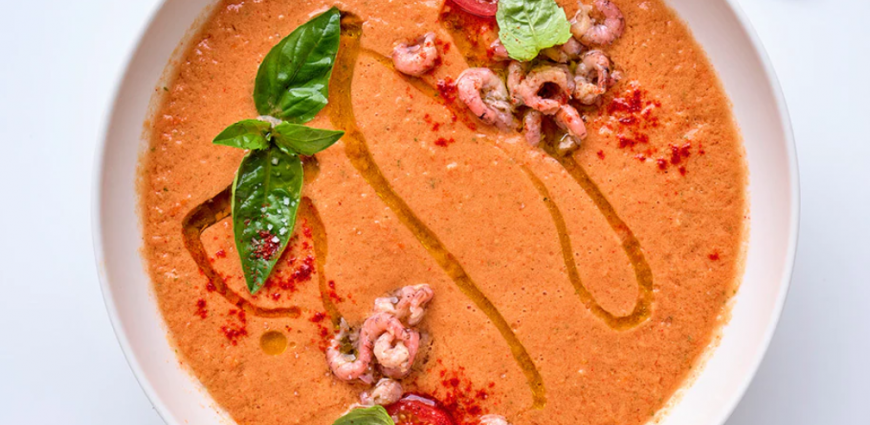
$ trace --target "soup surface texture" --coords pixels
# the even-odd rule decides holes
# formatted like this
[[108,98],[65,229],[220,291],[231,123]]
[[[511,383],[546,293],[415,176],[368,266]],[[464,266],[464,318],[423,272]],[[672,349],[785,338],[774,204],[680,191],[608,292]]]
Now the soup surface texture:
[[[221,1],[172,67],[170,83],[157,89],[156,113],[146,123],[149,145],[140,165],[140,197],[146,262],[158,303],[180,359],[238,424],[330,424],[353,404],[364,387],[339,381],[331,374],[323,355],[339,316],[357,324],[369,314],[373,300],[399,287],[426,282],[436,294],[420,327],[424,339],[412,374],[402,381],[406,391],[436,398],[460,425],[471,424],[486,412],[504,415],[512,424],[641,424],[650,420],[688,379],[728,316],[728,303],[737,288],[746,231],[746,174],[742,144],[717,75],[685,25],[659,0],[618,0],[627,25],[623,36],[605,50],[623,76],[598,106],[582,109],[590,133],[579,149],[565,158],[528,145],[519,132],[500,133],[461,114],[451,101],[450,84],[469,65],[463,50],[469,46],[441,1],[301,0]],[[251,94],[258,66],[270,48],[301,24],[334,4],[362,21],[360,37],[343,40],[331,86],[330,103],[310,126],[359,131],[312,158],[305,158],[305,187],[294,237],[265,288],[252,297],[246,289],[227,211],[227,190],[245,152],[210,143],[230,123],[258,116]],[[396,41],[411,40],[431,30],[437,34],[441,66],[419,79],[404,78],[385,63]],[[578,4],[560,0],[570,17]]]

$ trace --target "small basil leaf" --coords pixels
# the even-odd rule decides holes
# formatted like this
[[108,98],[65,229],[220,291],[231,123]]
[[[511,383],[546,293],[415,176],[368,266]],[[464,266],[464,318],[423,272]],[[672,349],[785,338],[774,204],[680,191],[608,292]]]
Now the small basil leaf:
[[340,11],[334,7],[299,27],[279,43],[267,54],[259,68],[255,83],[254,98],[258,112],[262,115],[269,115],[295,123],[303,123],[311,120],[327,103],[329,81],[339,46],[340,28]]
[[334,422],[333,425],[395,425],[393,420],[387,412],[382,406],[377,405],[369,408],[355,408]]
[[243,120],[231,125],[221,132],[213,141],[214,144],[253,150],[264,149],[269,146],[268,134],[271,130],[271,124],[267,122],[256,120]]
[[294,229],[303,183],[303,170],[300,158],[296,155],[289,154],[271,145],[267,149],[251,151],[243,160],[237,172],[233,186],[232,203],[232,212],[235,241],[241,259],[241,263],[249,291],[254,294],[262,287],[286,247]]
[[344,135],[343,131],[328,130],[312,128],[302,125],[283,122],[274,128],[273,133],[273,140],[278,147],[303,155],[310,156],[315,154],[327,148],[336,142]]
[[571,37],[570,24],[563,9],[559,7],[555,0],[499,0],[496,18],[499,28],[499,37],[511,58],[522,61],[529,61],[535,58],[540,50],[564,43]]

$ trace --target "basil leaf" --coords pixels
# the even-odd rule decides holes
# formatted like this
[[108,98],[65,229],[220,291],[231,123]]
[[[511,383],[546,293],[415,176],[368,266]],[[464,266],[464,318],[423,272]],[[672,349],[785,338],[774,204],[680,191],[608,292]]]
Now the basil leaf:
[[499,37],[511,58],[522,61],[529,61],[535,58],[541,50],[567,42],[571,35],[569,22],[563,9],[559,7],[555,0],[499,0],[496,18],[499,28]]
[[327,103],[329,81],[339,46],[340,26],[340,11],[334,7],[299,27],[274,47],[264,59],[259,68],[255,83],[254,98],[258,112],[262,115],[268,115],[295,123],[303,123],[311,120]]
[[291,152],[309,156],[313,155],[327,148],[336,142],[344,135],[343,131],[326,130],[307,127],[307,126],[282,122],[273,129],[273,140],[277,146]]
[[300,158],[270,145],[267,149],[251,151],[242,161],[233,184],[232,205],[233,226],[236,245],[249,291],[254,294],[262,287],[287,245],[293,233],[303,182],[303,170]]
[[221,132],[213,141],[214,144],[253,150],[264,149],[269,146],[268,136],[271,130],[271,124],[263,121],[249,119],[237,122],[231,125]]
[[333,425],[395,425],[393,420],[387,412],[384,407],[377,405],[367,408],[357,408],[352,410],[334,422]]

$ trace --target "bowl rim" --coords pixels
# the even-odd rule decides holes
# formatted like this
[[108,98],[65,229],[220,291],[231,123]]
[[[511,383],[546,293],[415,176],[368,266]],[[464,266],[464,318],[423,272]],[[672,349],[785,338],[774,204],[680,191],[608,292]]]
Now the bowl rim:
[[[166,6],[167,0],[160,0],[137,32],[135,41],[125,52],[122,69],[115,78],[108,107],[104,110],[94,156],[91,187],[91,221],[93,250],[102,296],[113,331],[125,358],[136,380],[160,418],[167,424],[172,424],[173,416],[144,372],[137,356],[131,347],[129,339],[121,324],[112,289],[105,271],[101,204],[104,196],[102,183],[105,173],[106,149],[111,122],[120,101],[121,88],[131,72],[132,60],[142,46],[145,36],[155,24],[155,20]],[[761,64],[773,95],[785,141],[790,193],[788,241],[784,267],[770,322],[764,332],[763,341],[758,347],[747,373],[738,389],[724,405],[721,416],[714,422],[719,425],[724,425],[742,399],[753,380],[768,350],[778,326],[791,285],[799,236],[800,212],[800,179],[796,145],[786,100],[774,67],[764,46],[752,24],[737,0],[722,0],[730,8],[749,40]]]
[[800,212],[800,188],[799,165],[793,129],[784,92],[772,62],[757,32],[737,0],[723,0],[731,9],[752,44],[754,52],[758,57],[771,88],[776,104],[784,137],[788,167],[790,194],[789,238],[786,252],[784,273],[780,282],[780,287],[772,314],[772,319],[764,333],[763,341],[755,354],[750,368],[738,390],[725,405],[717,424],[724,425],[742,399],[754,379],[763,360],[767,353],[782,316],[782,312],[789,293],[794,272],[794,267],[799,236]]

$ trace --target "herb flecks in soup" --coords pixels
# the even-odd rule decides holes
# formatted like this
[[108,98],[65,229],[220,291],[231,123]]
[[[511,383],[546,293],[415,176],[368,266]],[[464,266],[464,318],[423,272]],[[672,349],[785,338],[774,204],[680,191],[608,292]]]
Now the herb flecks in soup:
[[[338,423],[493,425],[542,423],[641,424],[662,407],[690,375],[727,316],[727,303],[737,286],[745,224],[745,172],[742,149],[725,96],[708,61],[683,24],[659,0],[571,2],[458,0],[441,3],[344,1],[341,14],[328,2],[220,2],[185,52],[150,124],[151,140],[140,171],[146,258],[160,307],[181,358],[239,424]],[[559,11],[537,20],[526,12],[541,9]],[[302,35],[320,32],[322,44]],[[371,407],[346,410],[356,402]]]

